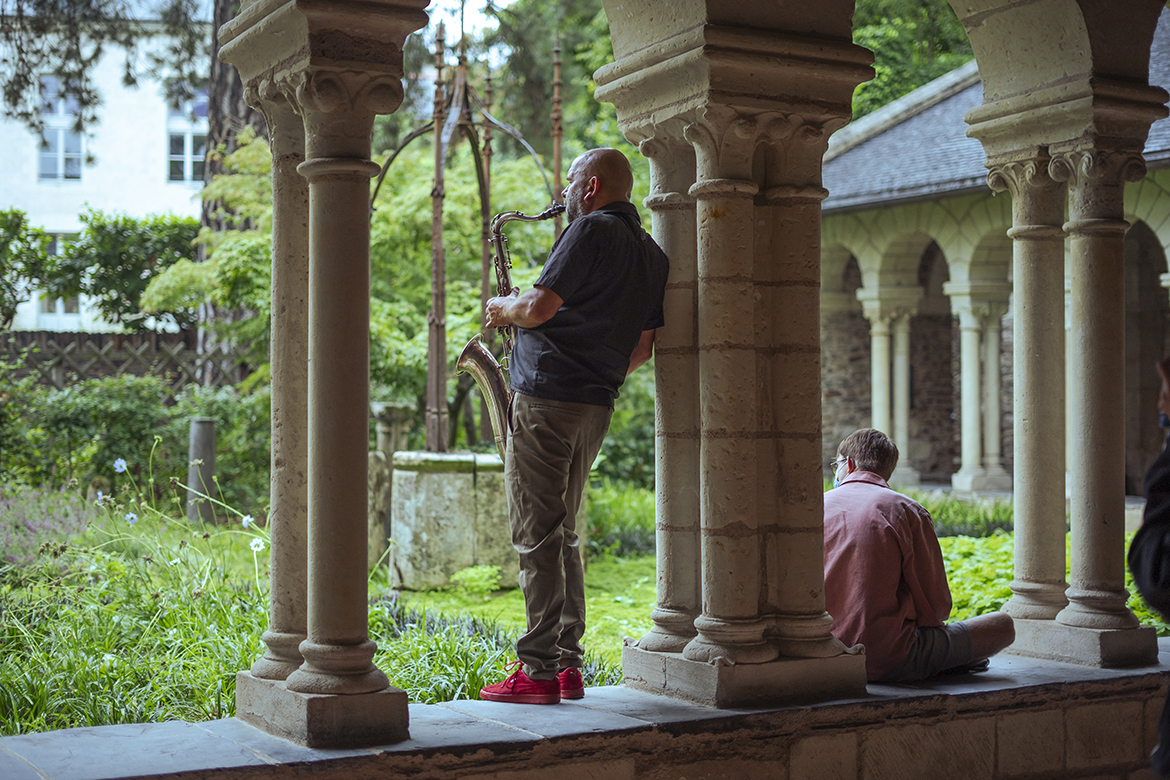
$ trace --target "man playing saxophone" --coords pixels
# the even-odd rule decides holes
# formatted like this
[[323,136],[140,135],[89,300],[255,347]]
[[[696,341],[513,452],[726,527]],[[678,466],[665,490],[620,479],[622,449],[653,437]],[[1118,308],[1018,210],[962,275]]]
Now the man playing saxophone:
[[563,195],[569,224],[554,246],[533,289],[490,299],[486,305],[486,327],[518,327],[509,363],[510,384],[513,391],[505,463],[512,541],[520,556],[520,584],[526,603],[527,630],[517,643],[518,665],[508,679],[481,689],[483,699],[520,703],[549,704],[585,695],[580,672],[585,615],[583,571],[575,522],[586,480],[609,426],[614,400],[626,376],[652,356],[655,329],[663,325],[663,299],[668,270],[667,256],[641,227],[637,210],[630,200],[633,181],[629,162],[619,150],[602,148],[585,152],[572,163]]

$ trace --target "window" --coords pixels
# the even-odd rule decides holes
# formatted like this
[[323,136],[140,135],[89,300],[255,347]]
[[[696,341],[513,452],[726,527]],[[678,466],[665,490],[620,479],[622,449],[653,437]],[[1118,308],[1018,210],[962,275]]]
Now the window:
[[[42,292],[38,294],[39,300],[37,327],[42,330],[53,331],[72,331],[77,330],[80,324],[80,302],[78,296],[73,296],[66,298],[51,298]],[[48,255],[58,255],[65,240],[71,237],[67,235],[52,235],[47,250]]]
[[187,133],[170,133],[169,140],[168,180],[182,182],[203,182],[206,147],[206,133]]
[[58,76],[47,75],[41,77],[41,115],[44,125],[40,146],[38,168],[38,178],[42,180],[80,180],[81,175],[83,147],[81,134],[73,128],[79,109],[76,99],[60,96],[61,82]]
[[182,104],[170,106],[168,116],[168,156],[167,181],[172,182],[184,182],[203,183],[206,149],[208,101],[208,90],[204,87],[195,89],[193,97]]

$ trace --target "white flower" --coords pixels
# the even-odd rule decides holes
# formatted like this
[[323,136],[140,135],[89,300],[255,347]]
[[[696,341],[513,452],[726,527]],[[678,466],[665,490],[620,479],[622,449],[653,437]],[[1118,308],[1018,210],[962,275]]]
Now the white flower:
[[254,538],[250,543],[250,549],[254,552],[262,552],[265,548],[265,544],[263,540],[259,538]]
[[254,518],[250,515],[244,515],[242,519],[242,524],[244,528],[248,528],[254,521]]
[[180,558],[176,558],[168,562],[168,566],[169,565],[173,566],[178,564],[182,561],[181,560]]
[[127,469],[127,464],[126,460],[122,458],[119,458],[114,461],[114,468],[117,473],[124,473]]
[[128,512],[125,516],[125,520],[131,525],[135,525],[138,519],[136,514],[132,512]]

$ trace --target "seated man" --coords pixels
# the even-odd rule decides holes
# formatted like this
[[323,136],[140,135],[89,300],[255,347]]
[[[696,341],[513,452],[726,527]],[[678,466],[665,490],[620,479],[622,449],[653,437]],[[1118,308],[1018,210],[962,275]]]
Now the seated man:
[[833,489],[824,494],[825,590],[827,612],[834,617],[831,632],[847,645],[861,643],[865,646],[867,678],[872,682],[906,682],[922,680],[943,672],[983,668],[988,657],[1012,644],[1015,635],[1011,616],[997,612],[943,625],[953,606],[940,548],[929,513],[915,501],[889,488],[887,482],[899,459],[897,447],[885,434],[873,429],[861,429],[848,436],[838,448]]

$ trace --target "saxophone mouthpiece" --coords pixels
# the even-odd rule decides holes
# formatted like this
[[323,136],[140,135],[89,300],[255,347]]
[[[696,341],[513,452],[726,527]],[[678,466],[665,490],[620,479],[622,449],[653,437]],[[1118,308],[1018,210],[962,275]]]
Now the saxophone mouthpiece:
[[542,218],[550,218],[561,214],[566,211],[566,206],[560,203],[553,202],[541,215]]

